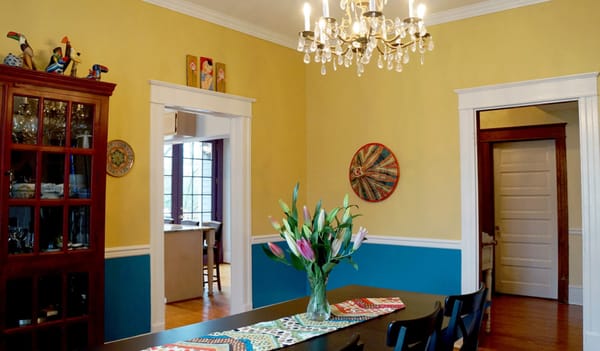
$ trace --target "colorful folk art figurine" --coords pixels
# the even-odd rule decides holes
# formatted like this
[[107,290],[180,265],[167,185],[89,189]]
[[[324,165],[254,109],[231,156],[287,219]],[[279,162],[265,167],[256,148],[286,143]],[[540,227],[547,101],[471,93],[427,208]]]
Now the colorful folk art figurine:
[[81,61],[79,57],[80,53],[75,50],[71,45],[69,38],[66,36],[61,39],[62,43],[66,44],[65,49],[65,56],[64,58],[66,63],[64,68],[65,72],[70,63],[73,62],[71,69],[70,76],[75,78],[77,75],[77,66]]
[[63,55],[62,49],[61,47],[57,47],[53,49],[53,53],[50,58],[50,60],[46,68],[46,72],[53,73],[62,74],[67,64]]
[[33,61],[33,57],[34,53],[26,38],[23,34],[11,31],[7,32],[7,37],[19,41],[20,47],[23,54],[23,62],[22,67],[29,69],[36,70],[36,67]]
[[99,80],[101,79],[101,73],[105,73],[108,72],[108,68],[105,66],[98,64],[94,64],[90,70],[89,68],[89,73],[87,77],[85,78]]

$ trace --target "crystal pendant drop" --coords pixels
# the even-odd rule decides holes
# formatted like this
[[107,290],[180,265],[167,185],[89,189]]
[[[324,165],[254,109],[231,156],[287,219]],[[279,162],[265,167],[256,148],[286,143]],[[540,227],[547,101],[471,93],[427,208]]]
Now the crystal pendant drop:
[[309,64],[310,62],[310,56],[307,51],[304,56],[303,60],[305,64]]
[[325,64],[322,64],[321,67],[321,71],[320,69],[321,75],[326,75],[326,68]]

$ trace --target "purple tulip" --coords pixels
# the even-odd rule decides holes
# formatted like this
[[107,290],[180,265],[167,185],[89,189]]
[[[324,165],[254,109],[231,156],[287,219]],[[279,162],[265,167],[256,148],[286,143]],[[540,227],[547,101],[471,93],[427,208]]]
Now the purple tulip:
[[299,251],[302,256],[307,260],[313,262],[315,259],[315,255],[310,243],[306,238],[302,238],[296,242]]
[[368,233],[368,232],[365,228],[361,227],[360,227],[358,232],[356,235],[355,240],[353,244],[353,251],[356,251],[361,245],[365,238]]
[[268,246],[271,252],[276,256],[280,258],[284,258],[284,253],[282,249],[277,245],[271,242],[268,242]]

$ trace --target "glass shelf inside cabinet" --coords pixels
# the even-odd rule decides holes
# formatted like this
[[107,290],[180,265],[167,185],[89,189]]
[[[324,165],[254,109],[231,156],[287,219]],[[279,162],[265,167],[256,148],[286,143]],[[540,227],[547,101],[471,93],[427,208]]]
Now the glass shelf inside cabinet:
[[63,101],[51,100],[44,100],[43,107],[43,145],[60,146],[64,146],[66,133],[66,126],[67,116],[66,111],[67,107],[67,103]]
[[25,254],[33,252],[35,239],[34,232],[34,207],[28,206],[9,206],[8,211],[8,254],[12,255],[21,254]]
[[71,146],[79,148],[90,148],[92,144],[93,130],[93,105],[90,105],[78,103],[74,103],[72,107],[71,124]]
[[61,274],[50,274],[52,275],[41,276],[38,281],[38,301],[37,324],[39,324],[63,318],[62,317],[62,278]]
[[67,317],[76,317],[83,316],[88,314],[88,294],[89,278],[87,272],[74,272],[68,274],[67,279],[68,290],[67,303]]
[[90,206],[71,206],[69,209],[69,241],[68,248],[71,250],[88,249],[90,241]]
[[55,252],[60,251],[64,248],[63,239],[63,206],[43,206],[40,208],[39,249],[42,252]]
[[7,328],[12,328],[25,327],[32,324],[33,313],[32,312],[33,297],[32,293],[33,289],[33,282],[31,277],[24,278],[12,279],[7,281],[6,305],[5,324]]
[[37,144],[38,120],[38,111],[39,99],[28,97],[15,95],[13,99],[12,137],[12,142],[18,144]]
[[70,160],[69,189],[69,197],[74,198],[90,198],[90,191],[91,169],[92,161],[91,156],[85,155],[71,155]]
[[9,190],[9,197],[17,199],[27,199],[34,198],[36,189],[35,181],[36,167],[37,169],[36,153],[29,151],[19,151],[13,150],[11,153],[11,167],[9,173],[11,178],[11,182]]
[[42,175],[41,179],[40,196],[43,199],[59,199],[64,197],[64,179],[65,159],[65,155],[61,153],[43,153],[42,156],[41,171]]

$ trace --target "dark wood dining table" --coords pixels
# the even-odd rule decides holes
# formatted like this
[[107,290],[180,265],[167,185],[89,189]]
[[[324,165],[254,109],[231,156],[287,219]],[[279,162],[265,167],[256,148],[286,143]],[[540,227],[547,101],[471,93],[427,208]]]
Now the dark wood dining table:
[[[405,304],[406,308],[378,317],[280,349],[288,351],[312,351],[335,350],[339,349],[355,334],[360,334],[360,339],[365,345],[364,351],[384,351],[391,348],[385,346],[387,325],[393,320],[408,320],[424,316],[432,312],[436,301],[443,302],[444,296],[365,286],[351,285],[327,291],[329,303],[339,303],[350,299],[364,297],[400,297]],[[308,301],[308,297],[296,299],[263,307],[217,319],[202,322],[186,326],[107,343],[95,349],[97,351],[138,351],[149,347],[163,345],[207,335],[213,332],[224,331],[253,324],[259,322],[274,320],[283,317],[305,312]]]

